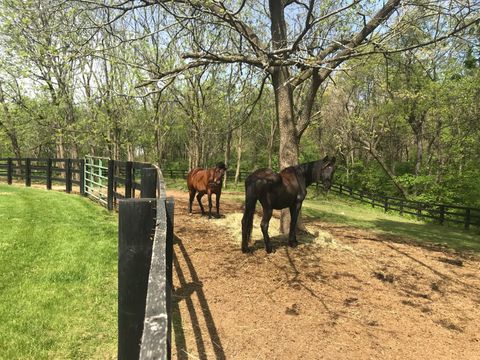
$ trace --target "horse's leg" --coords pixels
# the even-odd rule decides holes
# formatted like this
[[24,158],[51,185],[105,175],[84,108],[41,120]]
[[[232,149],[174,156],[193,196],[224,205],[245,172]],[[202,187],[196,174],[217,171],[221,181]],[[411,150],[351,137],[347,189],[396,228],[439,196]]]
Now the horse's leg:
[[212,205],[212,191],[209,189],[207,194],[208,198],[208,202],[209,210],[208,218],[211,219]]
[[196,192],[196,190],[194,189],[189,189],[189,214],[192,214],[192,205]]
[[267,253],[271,253],[272,252],[272,248],[270,242],[270,238],[268,232],[269,222],[272,216],[273,210],[269,203],[267,202],[261,202],[263,209],[263,214],[261,222],[261,230],[264,238],[265,248]]
[[219,210],[220,198],[221,192],[217,192],[219,193],[216,193],[216,209],[217,217],[220,217]]
[[294,205],[290,206],[290,212],[291,218],[289,236],[289,244],[292,248],[298,245],[298,242],[296,238],[296,227],[302,204],[302,201],[297,201]]
[[200,207],[202,214],[203,216],[205,213],[205,211],[203,206],[201,200],[204,194],[205,193],[199,192],[196,197]]
[[257,199],[251,186],[246,187],[245,194],[245,204],[244,213],[242,219],[242,244],[241,248],[243,253],[249,252],[248,245],[250,241],[252,228],[253,226],[253,221]]

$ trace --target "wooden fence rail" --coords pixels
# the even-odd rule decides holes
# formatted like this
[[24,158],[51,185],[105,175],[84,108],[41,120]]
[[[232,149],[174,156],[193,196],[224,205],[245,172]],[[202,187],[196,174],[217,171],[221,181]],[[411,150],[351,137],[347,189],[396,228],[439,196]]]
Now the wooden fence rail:
[[0,158],[0,180],[5,177],[8,184],[12,184],[14,180],[20,181],[24,181],[26,186],[31,187],[32,181],[45,184],[47,189],[51,189],[53,183],[59,183],[64,184],[66,192],[71,193],[73,185],[78,185],[80,193],[84,195],[84,159],[69,159],[47,158]]
[[118,275],[119,286],[118,319],[119,330],[118,359],[171,359],[171,292],[173,287],[172,278],[173,248],[173,215],[174,203],[172,198],[167,198],[162,173],[158,168],[142,168],[142,198],[123,199],[119,201],[119,252]]
[[118,206],[119,210],[118,304],[118,359],[171,359],[171,306],[173,247],[173,199],[166,197],[166,191],[162,173],[157,167],[147,163],[114,161],[106,158],[87,157],[83,159],[0,158],[0,182],[4,177],[9,185],[15,180],[24,181],[26,186],[31,186],[32,180],[38,183],[45,183],[47,189],[51,189],[54,182],[64,183],[66,192],[72,192],[72,184],[79,185],[80,193],[91,197],[110,210]]
[[[170,178],[182,178],[186,179],[189,170],[175,169],[170,169],[168,170],[164,170],[164,176],[168,176]],[[245,180],[246,178],[251,172],[245,171],[240,171],[239,174],[239,181]],[[235,177],[235,171],[231,170],[227,170],[227,178],[230,179],[234,179]]]
[[461,224],[466,230],[473,226],[480,227],[480,208],[473,208],[461,206],[443,204],[427,203],[394,197],[376,195],[365,191],[359,191],[342,184],[333,184],[331,191],[340,195],[347,196],[365,203],[369,204],[373,207],[381,207],[385,212],[390,211],[398,211],[401,215],[406,214],[415,216],[418,220],[424,220],[428,219],[437,222],[442,225],[450,223]]

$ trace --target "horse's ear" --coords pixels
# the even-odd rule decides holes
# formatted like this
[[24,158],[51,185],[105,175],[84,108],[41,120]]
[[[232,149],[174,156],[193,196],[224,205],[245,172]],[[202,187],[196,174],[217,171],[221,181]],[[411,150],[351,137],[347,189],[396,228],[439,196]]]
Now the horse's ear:
[[328,155],[326,155],[323,159],[322,161],[325,162],[327,162],[329,158],[328,159]]
[[330,160],[331,164],[335,164],[336,160],[336,158],[334,155]]

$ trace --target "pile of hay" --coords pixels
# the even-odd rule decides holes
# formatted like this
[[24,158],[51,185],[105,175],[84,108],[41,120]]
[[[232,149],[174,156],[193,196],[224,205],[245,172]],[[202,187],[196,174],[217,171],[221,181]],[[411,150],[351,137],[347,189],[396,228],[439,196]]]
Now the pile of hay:
[[[336,241],[330,233],[324,230],[320,229],[318,225],[306,225],[309,234],[299,235],[296,237],[300,244],[307,244],[321,247],[338,249],[347,247]],[[219,226],[224,228],[229,233],[236,243],[241,244],[242,238],[241,220],[243,215],[240,213],[233,213],[229,214],[226,214],[224,218],[216,220],[215,223]],[[272,217],[269,224],[269,234],[271,238],[281,238],[286,240],[286,236],[280,234],[279,230],[280,226],[280,221],[278,218]],[[261,217],[255,214],[252,232],[251,242],[263,241],[263,236],[260,227]]]

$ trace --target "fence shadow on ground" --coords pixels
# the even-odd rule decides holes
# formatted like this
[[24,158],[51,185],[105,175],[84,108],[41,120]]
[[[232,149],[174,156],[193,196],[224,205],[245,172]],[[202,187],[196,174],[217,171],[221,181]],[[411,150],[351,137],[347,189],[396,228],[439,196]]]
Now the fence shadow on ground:
[[[183,327],[179,303],[185,301],[191,321],[196,343],[199,359],[208,359],[206,345],[209,341],[211,343],[215,354],[215,358],[222,360],[226,358],[222,344],[211,312],[204,292],[202,283],[197,273],[181,238],[174,236],[174,243],[175,250],[173,256],[173,265],[179,281],[180,287],[175,290],[172,301],[173,309],[173,322],[174,336],[177,358],[183,360],[189,359],[189,355]],[[200,325],[199,316],[203,316],[207,329],[208,334],[204,334]],[[198,314],[198,307],[196,307],[192,298],[192,294],[196,294],[200,305],[201,314]],[[186,269],[182,268],[179,260],[182,259],[186,265]],[[191,278],[191,282],[187,282],[187,278]]]

